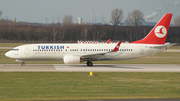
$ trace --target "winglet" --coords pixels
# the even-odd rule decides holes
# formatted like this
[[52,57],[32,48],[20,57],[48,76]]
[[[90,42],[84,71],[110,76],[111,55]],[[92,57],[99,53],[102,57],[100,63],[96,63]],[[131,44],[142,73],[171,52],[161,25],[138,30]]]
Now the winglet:
[[117,52],[119,48],[122,41],[123,40],[119,41],[117,45],[115,47],[111,52]]
[[107,44],[109,44],[111,40],[110,38],[107,42]]

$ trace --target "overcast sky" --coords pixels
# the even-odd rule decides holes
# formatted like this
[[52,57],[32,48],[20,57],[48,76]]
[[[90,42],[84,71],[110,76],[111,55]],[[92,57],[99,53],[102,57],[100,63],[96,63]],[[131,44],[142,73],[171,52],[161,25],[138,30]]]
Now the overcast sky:
[[61,23],[64,16],[67,15],[73,15],[73,22],[76,23],[78,22],[78,17],[82,18],[83,22],[92,22],[92,8],[94,8],[94,21],[96,17],[96,22],[100,22],[103,20],[107,22],[109,22],[111,18],[111,11],[116,8],[122,9],[124,14],[124,19],[125,19],[128,13],[136,9],[141,10],[144,14],[145,19],[148,21],[152,22],[156,22],[166,13],[173,13],[173,18],[174,18],[179,15],[180,15],[180,0],[0,0],[0,8],[3,12],[1,18],[14,20],[16,17],[16,21],[35,22],[42,23],[46,23],[46,18],[47,16],[47,21],[48,23],[52,23],[54,17],[54,23],[57,23],[59,17],[59,22]]

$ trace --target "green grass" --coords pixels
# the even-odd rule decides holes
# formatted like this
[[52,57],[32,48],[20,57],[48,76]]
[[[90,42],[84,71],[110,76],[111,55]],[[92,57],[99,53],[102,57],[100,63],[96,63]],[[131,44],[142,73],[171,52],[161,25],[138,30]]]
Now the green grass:
[[170,47],[168,48],[170,49],[180,49],[180,46],[172,46]]
[[15,47],[20,45],[29,44],[27,43],[0,43],[0,47]]
[[[161,52],[157,54],[156,55],[143,57],[135,59],[126,60],[106,61],[100,62],[102,61],[93,61],[94,64],[180,64],[180,53],[166,52]],[[5,53],[10,50],[4,49],[0,49],[0,55],[1,53],[0,60],[0,64],[20,64],[20,62],[17,62],[13,59],[11,59],[5,56]],[[26,64],[62,64],[62,61],[25,61]],[[81,63],[83,64],[87,63],[85,62]]]
[[133,99],[156,98],[180,98],[180,73],[136,73],[134,72],[130,73],[114,72],[110,73],[102,72],[96,72],[93,74],[97,76],[87,76],[90,74],[87,72],[0,72],[0,100],[58,100],[72,100],[95,99]]

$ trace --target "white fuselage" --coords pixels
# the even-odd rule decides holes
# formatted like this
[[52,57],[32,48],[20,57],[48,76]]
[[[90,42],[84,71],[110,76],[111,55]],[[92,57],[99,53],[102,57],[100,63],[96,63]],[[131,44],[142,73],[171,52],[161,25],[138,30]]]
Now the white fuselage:
[[[64,56],[67,55],[78,55],[80,56],[84,54],[100,53],[105,52],[112,51],[116,45],[116,43],[112,43],[106,44],[108,43],[102,44],[79,44],[73,43],[75,44],[32,44],[24,45],[16,47],[12,50],[6,53],[6,57],[7,56],[11,58],[22,61],[37,61],[37,60],[41,61],[45,61],[45,60],[49,61],[53,60],[62,61]],[[119,50],[116,52],[108,53],[103,56],[93,60],[92,58],[92,61],[99,60],[118,60],[131,59],[145,56],[155,54],[162,51],[166,49],[166,47],[159,48],[155,48],[153,47],[158,45],[156,44],[136,44],[126,43],[122,43],[120,46]]]
[[166,13],[162,18],[154,27],[148,34],[145,38],[129,43],[122,43],[122,40],[117,43],[112,43],[111,44],[110,39],[106,43],[96,42],[92,42],[86,41],[82,43],[76,44],[78,43],[70,44],[65,44],[61,43],[57,44],[34,44],[24,45],[16,47],[10,51],[5,54],[6,56],[12,58],[17,60],[15,61],[22,61],[21,66],[25,64],[23,61],[27,61],[34,60],[34,61],[38,60],[42,61],[47,60],[55,60],[59,61],[64,60],[62,61],[66,64],[70,64],[79,63],[83,61],[87,61],[87,65],[89,66],[93,66],[93,63],[90,61],[105,60],[116,60],[131,59],[145,56],[155,54],[162,51],[166,49],[169,44],[165,44],[166,40],[172,15],[171,13]]

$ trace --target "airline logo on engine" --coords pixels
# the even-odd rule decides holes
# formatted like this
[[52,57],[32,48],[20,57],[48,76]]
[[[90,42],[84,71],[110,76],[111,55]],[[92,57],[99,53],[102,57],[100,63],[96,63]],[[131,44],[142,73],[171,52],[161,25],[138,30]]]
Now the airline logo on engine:
[[60,46],[56,45],[57,46],[52,45],[48,46],[50,45],[46,45],[44,46],[38,46],[38,49],[64,49],[64,46]]
[[167,33],[167,29],[163,26],[159,25],[161,26],[157,26],[155,29],[155,35],[159,38],[163,38]]

